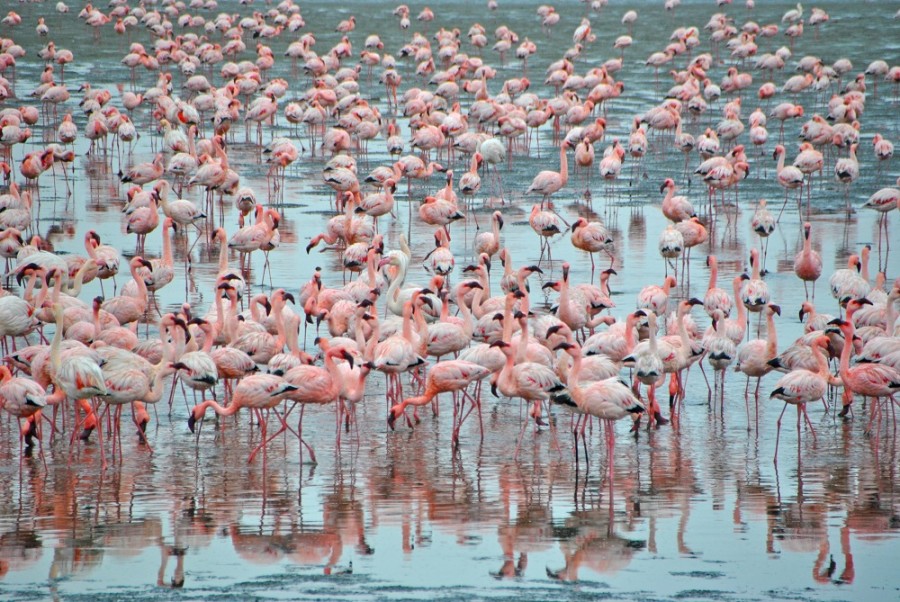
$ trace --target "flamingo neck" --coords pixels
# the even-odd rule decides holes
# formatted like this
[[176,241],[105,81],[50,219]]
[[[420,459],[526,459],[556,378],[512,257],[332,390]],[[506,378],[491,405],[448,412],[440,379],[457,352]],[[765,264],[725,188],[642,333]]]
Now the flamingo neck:
[[215,334],[214,329],[212,325],[207,324],[202,327],[204,334],[204,343],[202,348],[202,352],[209,354],[211,351],[213,343],[215,338]]
[[145,304],[148,297],[148,290],[145,282],[138,272],[137,266],[131,266],[131,274],[136,284],[139,293],[139,297]]
[[777,332],[775,327],[774,314],[767,312],[767,342],[766,346],[767,358],[774,358],[777,354]]
[[[474,323],[472,313],[467,304],[464,297],[457,295],[458,300],[459,310],[462,316],[463,324],[463,330],[469,340],[470,340],[474,332]],[[478,291],[476,288],[476,296]],[[446,307],[449,304],[445,303]]]
[[228,258],[227,254],[228,250],[227,241],[225,236],[221,236],[219,244],[219,272],[220,274],[228,271]]
[[628,354],[633,349],[635,345],[634,334],[634,323],[636,319],[633,313],[627,316],[625,324],[625,333],[624,338]]
[[576,348],[574,353],[571,354],[573,364],[568,373],[567,380],[569,393],[577,405],[581,406],[583,399],[583,390],[579,385],[580,374],[582,367],[582,354],[580,349]]
[[568,178],[568,170],[567,155],[565,145],[562,145],[560,152],[560,174],[562,185],[565,186],[567,182]]

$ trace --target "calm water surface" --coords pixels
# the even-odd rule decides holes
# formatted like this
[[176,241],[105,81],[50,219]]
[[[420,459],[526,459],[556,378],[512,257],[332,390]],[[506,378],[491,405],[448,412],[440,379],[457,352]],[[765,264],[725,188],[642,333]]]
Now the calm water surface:
[[[179,391],[170,415],[163,402],[148,431],[153,454],[125,429],[123,462],[101,472],[97,442],[70,446],[64,434],[46,446],[47,470],[36,456],[19,465],[16,423],[0,419],[0,598],[11,599],[413,599],[548,599],[885,600],[898,598],[896,558],[900,555],[896,432],[890,420],[868,437],[864,409],[845,422],[818,404],[809,409],[819,437],[804,436],[798,446],[793,410],[786,413],[777,471],[774,465],[775,425],[782,403],[766,401],[777,376],[765,378],[758,413],[748,421],[743,402],[744,377],[729,372],[723,406],[709,405],[702,374],[693,369],[679,424],[630,435],[620,423],[615,458],[615,491],[611,508],[602,435],[593,429],[588,463],[574,461],[569,415],[557,411],[552,427],[526,436],[517,462],[511,451],[521,423],[519,403],[485,395],[483,442],[473,424],[465,427],[459,449],[451,449],[449,405],[438,418],[426,411],[418,428],[386,429],[382,376],[371,376],[366,402],[359,406],[359,446],[348,436],[335,448],[333,408],[309,408],[303,428],[318,452],[319,465],[302,464],[295,440],[278,440],[268,449],[267,468],[245,462],[260,435],[246,416],[221,421],[218,430],[209,419],[198,440],[186,429],[187,401]],[[633,170],[628,161],[616,191],[575,174],[555,205],[569,223],[579,215],[604,218],[616,236],[615,316],[624,317],[642,287],[665,277],[655,244],[666,223],[658,208],[662,179],[681,177],[682,156],[657,139],[652,154]],[[83,253],[82,238],[89,227],[127,254],[134,253],[134,238],[125,234],[120,212],[126,187],[116,177],[123,165],[150,160],[159,142],[144,106],[134,114],[143,134],[131,155],[87,156],[87,141],[78,140],[73,195],[67,199],[61,177],[41,176],[35,228],[62,252]],[[610,109],[608,138],[627,139],[632,118],[658,102],[668,84],[655,89],[652,69],[642,63],[678,25],[704,26],[715,4],[688,1],[673,14],[661,11],[662,2],[614,2],[591,20],[597,37],[579,71],[609,58],[627,6],[640,14],[621,73],[626,92]],[[113,105],[122,106],[114,85],[129,82],[130,72],[119,62],[131,41],[152,42],[144,29],[119,37],[107,26],[98,42],[74,13],[58,15],[48,3],[11,5],[25,18],[20,28],[1,30],[28,50],[16,67],[17,106],[37,84],[42,67],[33,30],[38,15],[46,15],[52,39],[76,54],[64,77],[72,89],[84,82],[113,90]],[[321,184],[322,159],[306,154],[290,169],[281,201],[281,247],[272,254],[271,285],[294,291],[321,265],[331,286],[342,284],[339,256],[332,250],[307,256],[303,248],[330,218],[330,191]],[[749,249],[760,244],[748,226],[758,198],[781,201],[771,154],[778,126],[770,120],[771,139],[741,187],[738,206],[717,217],[708,246],[694,250],[689,277],[680,281],[676,297],[701,296],[707,286],[706,254],[718,254],[724,283],[748,267]],[[795,58],[817,53],[827,63],[848,56],[860,72],[875,58],[900,63],[900,21],[891,20],[894,4],[821,2],[832,16],[817,40],[812,27],[796,43]],[[552,93],[540,85],[545,67],[567,48],[585,5],[557,3],[563,18],[550,37],[542,35],[534,4],[500,0],[502,10],[490,14],[481,4],[439,3],[429,34],[444,25],[466,31],[477,18],[490,32],[502,22],[537,41],[538,53],[528,64],[533,90],[545,97]],[[829,178],[813,188],[814,236],[828,275],[867,242],[874,245],[871,270],[900,276],[898,250],[889,253],[871,213],[843,216],[843,189]],[[340,38],[333,30],[338,21],[355,13],[354,52],[376,31],[395,55],[412,33],[398,28],[389,3],[304,3],[301,10],[322,54]],[[513,202],[505,207],[504,241],[519,266],[537,261],[540,247],[526,220],[531,203],[522,193],[537,170],[558,168],[548,128],[541,132],[541,157],[518,154],[502,178]],[[767,283],[784,312],[777,325],[781,348],[803,332],[796,313],[805,296],[790,267],[801,242],[799,217],[789,208],[769,244]],[[876,169],[870,139],[879,132],[898,143],[898,102],[886,84],[866,104],[860,147],[861,178],[849,189],[854,207],[897,177],[895,165]],[[164,311],[189,300],[201,316],[212,301],[216,251],[203,242],[195,248],[191,273],[182,268],[189,241],[176,239],[176,279],[157,298]],[[415,282],[428,280],[418,263],[431,246],[430,230],[407,220],[406,196],[398,193],[398,218],[385,229],[387,248],[397,248],[400,233],[411,233]],[[266,197],[265,163],[237,123],[228,155],[246,183]],[[546,278],[558,278],[563,259],[572,262],[575,282],[588,281],[591,262],[570,245],[567,234],[555,240]],[[268,41],[279,60],[271,75],[288,78],[292,88],[280,107],[310,85],[282,56],[290,34]],[[747,19],[776,23],[791,3],[760,2],[756,11],[725,7],[739,25]],[[452,247],[460,267],[470,262],[475,225],[454,225]],[[40,127],[14,160],[54,138],[53,130]],[[249,275],[255,291],[271,290],[258,256]],[[382,141],[376,141],[361,171],[389,161]],[[490,85],[493,92],[523,69],[513,58]],[[720,104],[687,128],[696,135],[720,118]],[[382,87],[363,82],[363,91],[386,112]],[[822,310],[835,313],[836,305],[820,281],[817,296]],[[223,219],[229,234],[237,230],[235,210],[226,198]],[[701,183],[681,187],[698,207],[706,193]],[[263,6],[221,2],[220,9],[247,14]],[[81,128],[86,123],[75,92],[67,105]],[[809,115],[823,106],[811,92],[800,97]],[[782,35],[759,42],[761,54],[787,42]],[[418,85],[412,63],[403,63],[404,86]],[[159,256],[160,235],[149,235],[146,255]],[[154,85],[156,75],[138,71],[138,89]],[[791,157],[798,123],[788,124],[786,136]],[[757,106],[754,93],[744,97],[744,117]],[[593,195],[593,214],[581,199],[587,186]],[[478,205],[479,221],[486,224],[491,208]],[[718,81],[729,65],[716,65],[711,75]],[[536,312],[550,307],[534,292]],[[497,54],[485,49],[485,59],[499,66]],[[190,190],[184,196],[199,201],[203,191]],[[256,58],[248,33],[246,58]],[[282,115],[276,133],[289,134]],[[82,297],[100,294],[93,282]],[[754,90],[765,78],[754,71]],[[443,185],[436,177],[426,190]]]

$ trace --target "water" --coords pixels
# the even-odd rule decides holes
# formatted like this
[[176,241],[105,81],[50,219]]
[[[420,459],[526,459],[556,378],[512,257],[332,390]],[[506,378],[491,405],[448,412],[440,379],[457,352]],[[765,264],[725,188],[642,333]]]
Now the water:
[[[198,440],[186,429],[187,406],[179,391],[171,413],[162,402],[147,431],[153,454],[125,427],[123,460],[101,472],[98,443],[69,445],[66,433],[46,446],[47,471],[36,455],[19,464],[16,423],[0,420],[0,597],[8,599],[169,599],[176,583],[180,599],[717,599],[891,599],[900,587],[893,567],[899,550],[896,434],[890,423],[866,437],[867,410],[860,406],[846,423],[818,404],[809,409],[818,437],[796,435],[793,409],[786,413],[777,469],[772,463],[780,403],[766,401],[776,376],[764,380],[757,420],[745,414],[742,376],[728,373],[724,406],[709,405],[702,375],[695,368],[688,380],[688,396],[678,424],[631,435],[619,424],[611,520],[603,436],[593,429],[588,463],[574,461],[568,414],[554,410],[554,426],[526,435],[518,461],[511,453],[521,422],[519,403],[484,395],[484,441],[473,423],[463,428],[460,448],[451,449],[451,409],[444,399],[439,418],[425,411],[420,425],[391,432],[385,426],[382,377],[373,374],[358,412],[360,445],[349,436],[335,446],[333,408],[308,408],[303,431],[317,450],[319,465],[301,464],[295,439],[278,439],[268,449],[266,466],[245,461],[261,435],[246,416],[207,423]],[[641,287],[664,279],[655,241],[666,222],[658,210],[660,182],[671,176],[698,207],[706,194],[699,182],[684,187],[681,155],[654,139],[654,151],[632,175],[630,159],[614,194],[593,177],[593,209],[612,227],[616,239],[615,316],[624,317]],[[34,228],[63,253],[83,253],[83,235],[89,227],[127,254],[135,252],[119,212],[126,187],[118,183],[119,159],[89,157],[83,136],[77,144],[73,196],[66,199],[64,183],[42,175]],[[17,29],[3,28],[29,53],[16,64],[16,91],[21,98],[36,85],[41,69],[33,25],[45,13],[53,40],[76,54],[64,75],[74,94],[66,106],[84,129],[74,90],[82,81],[113,90],[113,105],[122,106],[114,84],[129,82],[130,72],[119,63],[131,40],[151,44],[145,29],[116,37],[108,25],[97,43],[75,15],[50,14],[48,4],[17,4],[24,23]],[[305,254],[304,247],[330,218],[330,190],[321,185],[322,158],[305,155],[290,169],[282,198],[281,247],[272,254],[271,285],[294,291],[321,265],[327,286],[341,285],[340,260],[335,252]],[[706,254],[719,256],[721,283],[747,268],[749,249],[759,245],[749,226],[757,198],[767,198],[777,208],[782,197],[770,157],[778,127],[770,120],[770,141],[761,158],[751,154],[751,176],[741,184],[739,205],[718,218],[709,244],[694,250],[689,279],[681,279],[675,297],[702,296],[707,283]],[[608,137],[626,141],[632,119],[662,98],[644,61],[677,25],[705,25],[713,3],[687,3],[671,15],[650,2],[634,3],[640,15],[620,74],[626,93],[610,108]],[[812,27],[796,44],[794,58],[819,53],[827,64],[847,56],[858,72],[877,57],[897,65],[900,51],[885,5],[820,3],[832,16],[817,42]],[[878,238],[876,216],[864,211],[845,219],[843,189],[830,179],[831,158],[824,181],[813,188],[813,239],[829,274],[865,243],[874,244],[871,270],[884,269],[891,280],[900,273],[900,260]],[[545,96],[543,69],[567,48],[584,6],[557,6],[564,17],[548,39],[533,8],[501,1],[503,11],[492,13],[460,3],[441,3],[429,29],[459,26],[463,38],[476,17],[491,31],[503,22],[539,45],[527,68],[533,91]],[[541,131],[540,157],[517,154],[502,179],[514,202],[504,207],[503,239],[518,266],[538,261],[538,243],[526,220],[532,200],[522,196],[534,172],[558,166],[548,127]],[[340,39],[333,26],[353,13],[360,19],[351,38],[358,53],[367,34],[377,31],[394,54],[411,34],[398,29],[389,5],[303,3],[303,15],[321,54]],[[803,331],[795,316],[804,295],[790,267],[801,242],[798,216],[790,204],[769,246],[767,283],[784,312],[777,325],[781,349]],[[866,104],[860,143],[861,178],[849,189],[853,207],[896,178],[894,166],[876,168],[870,146],[875,132],[898,141],[897,99],[883,83]],[[190,274],[182,267],[190,239],[175,239],[176,280],[157,296],[163,310],[177,309],[186,297],[201,316],[211,302],[216,253],[204,240],[195,247]],[[414,259],[410,281],[428,280],[418,263],[431,247],[431,230],[409,222],[401,185],[396,220],[382,220],[387,248],[397,248],[399,235],[410,233]],[[246,183],[266,198],[265,166],[237,123],[228,155]],[[615,3],[591,19],[597,37],[579,71],[609,58],[625,6]],[[553,241],[553,264],[544,263],[546,280],[559,278],[561,261],[571,261],[573,282],[588,281],[591,262],[569,244],[567,234]],[[291,88],[281,107],[310,84],[281,57],[291,35],[266,41],[279,59],[270,76],[288,78]],[[564,219],[593,215],[579,199],[586,185],[577,173],[554,201]],[[158,142],[144,106],[134,114],[143,135],[124,165],[150,160]],[[739,24],[751,17],[761,24],[778,21],[790,4],[781,2],[747,13],[741,5],[724,8]],[[458,270],[469,262],[475,227],[471,221],[451,228]],[[249,275],[255,291],[271,290],[258,256]],[[377,140],[360,172],[390,161]],[[820,310],[835,313],[838,309],[821,281],[816,289]],[[39,149],[54,133],[39,126],[23,151]],[[512,58],[490,87],[523,72]],[[236,212],[226,199],[223,220],[230,235],[236,230]],[[687,130],[698,136],[721,107],[716,106]],[[159,232],[148,236],[146,255],[159,256]],[[383,88],[363,85],[386,114]],[[222,3],[221,9],[246,14],[262,7]],[[535,311],[547,311],[536,280],[532,286]],[[780,36],[759,42],[761,54],[787,41]],[[139,89],[154,85],[155,74],[138,71]],[[404,86],[418,85],[410,63],[403,66]],[[809,113],[816,100],[811,92],[798,97]],[[744,96],[744,117],[757,106],[752,94]],[[788,157],[798,123],[787,123]],[[481,224],[493,208],[476,205]],[[728,65],[716,65],[711,74],[718,82]],[[99,285],[91,283],[81,296],[99,295]],[[499,67],[496,54],[486,49],[484,58]],[[438,177],[416,194],[442,186]],[[194,189],[183,196],[199,201],[203,192]],[[282,116],[276,133],[289,133]],[[766,79],[754,71],[754,88]],[[217,68],[207,76],[221,84]]]

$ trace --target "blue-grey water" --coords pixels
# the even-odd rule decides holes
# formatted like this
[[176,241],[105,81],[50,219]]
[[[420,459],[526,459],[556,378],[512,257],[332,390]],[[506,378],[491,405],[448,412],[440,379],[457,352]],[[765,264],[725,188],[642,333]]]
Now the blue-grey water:
[[[798,445],[793,407],[786,412],[777,469],[773,463],[776,421],[783,404],[767,399],[777,375],[764,378],[757,419],[745,417],[744,376],[728,372],[723,406],[709,405],[703,375],[691,369],[680,424],[631,434],[619,423],[611,521],[603,433],[590,431],[589,463],[574,461],[569,414],[555,410],[555,423],[535,435],[528,431],[517,461],[511,454],[521,424],[519,402],[484,395],[484,440],[473,421],[464,427],[459,448],[451,448],[451,410],[445,399],[438,418],[425,411],[420,426],[390,431],[386,426],[381,374],[370,377],[366,400],[358,406],[359,446],[350,434],[335,446],[333,407],[307,408],[303,431],[318,452],[318,465],[300,464],[296,439],[278,439],[268,448],[267,465],[245,462],[260,436],[248,416],[208,423],[197,439],[186,428],[188,399],[178,390],[171,413],[162,401],[147,431],[153,454],[125,427],[123,458],[101,471],[98,442],[69,444],[69,432],[45,437],[46,469],[35,452],[20,465],[17,424],[5,416],[0,422],[0,598],[12,600],[77,599],[430,599],[891,600],[900,596],[896,432],[893,412],[869,435],[866,407],[844,422],[818,403],[808,408],[818,435],[814,442],[806,428]],[[297,34],[314,32],[321,55],[340,39],[337,22],[355,14],[352,67],[368,33],[378,33],[395,57],[414,31],[460,28],[463,51],[475,53],[465,35],[476,20],[489,32],[484,58],[499,70],[490,92],[523,72],[514,56],[503,67],[491,49],[494,29],[504,23],[539,46],[526,71],[534,92],[548,99],[554,91],[542,85],[545,67],[571,45],[571,32],[586,15],[597,37],[576,64],[580,73],[616,55],[611,43],[626,30],[619,18],[630,7],[639,14],[619,78],[626,92],[609,107],[607,139],[627,140],[633,118],[659,102],[671,81],[662,73],[659,88],[644,61],[679,25],[701,27],[701,52],[711,48],[703,26],[716,9],[742,22],[777,23],[792,3],[760,1],[751,12],[740,2],[717,9],[713,1],[685,2],[671,13],[655,2],[611,2],[597,14],[584,3],[556,2],[562,17],[549,36],[542,33],[536,4],[499,0],[499,10],[488,12],[484,2],[433,2],[436,19],[426,26],[414,19],[423,5],[411,5],[412,28],[401,30],[388,2],[301,3],[306,29],[267,40],[278,60],[268,77],[285,77],[291,88],[279,107],[303,94],[312,82],[281,55]],[[126,189],[116,174],[130,164],[151,160],[160,140],[146,105],[133,113],[142,135],[131,152],[88,155],[78,85],[111,89],[113,106],[123,107],[117,83],[130,90],[131,71],[119,62],[133,41],[151,48],[154,40],[143,26],[117,36],[109,22],[95,39],[72,1],[67,15],[46,2],[7,4],[24,17],[21,26],[0,28],[27,52],[15,65],[15,93],[2,107],[40,104],[29,96],[44,66],[36,54],[50,39],[75,54],[64,75],[73,97],[58,110],[72,112],[80,130],[69,198],[59,171],[40,176],[33,229],[64,253],[83,253],[83,234],[92,228],[128,256],[136,250],[120,214]],[[630,157],[614,190],[576,173],[554,203],[568,223],[581,214],[605,218],[616,238],[613,315],[624,319],[642,286],[663,281],[665,270],[655,245],[666,222],[659,209],[661,181],[672,176],[697,207],[707,192],[699,180],[685,186],[682,155],[657,136],[647,157],[633,169]],[[343,284],[338,253],[303,250],[332,214],[332,191],[321,183],[322,156],[306,152],[289,170],[279,202],[281,246],[271,254],[271,285],[295,292],[321,266],[328,286]],[[737,205],[718,215],[709,243],[693,250],[689,278],[678,283],[676,297],[702,296],[708,281],[706,254],[719,256],[723,284],[748,267],[749,250],[760,244],[749,225],[757,200],[766,197],[777,210],[783,198],[771,157],[779,127],[769,120],[770,141],[759,155],[746,139],[752,172],[740,186]],[[832,16],[818,34],[809,25],[776,85],[792,74],[797,58],[815,53],[828,65],[844,56],[854,63],[849,78],[877,59],[900,65],[900,20],[892,19],[897,3],[819,2]],[[844,216],[844,188],[832,179],[833,152],[812,192],[814,242],[826,265],[815,296],[821,311],[838,312],[824,280],[865,244],[873,244],[871,271],[900,276],[899,249],[878,238],[877,215],[864,211]],[[549,126],[540,131],[540,154],[516,152],[511,169],[499,170],[509,197],[503,239],[518,266],[538,261],[540,244],[526,221],[533,200],[523,194],[536,171],[559,168]],[[766,282],[783,311],[777,325],[781,348],[803,333],[796,316],[805,293],[790,267],[801,242],[800,219],[791,202],[769,244]],[[896,87],[880,81],[877,95],[869,94],[860,132],[860,177],[848,190],[853,208],[897,178],[896,162],[876,166],[871,144],[876,132],[900,143]],[[213,300],[217,250],[201,240],[186,274],[183,261],[192,238],[175,240],[175,281],[157,295],[160,308],[172,310],[188,300],[202,316]],[[410,233],[414,259],[409,281],[428,282],[420,261],[432,246],[431,228],[408,220],[404,185],[398,189],[397,219],[381,221],[387,249],[398,248],[400,235]],[[265,202],[267,167],[237,122],[229,149],[230,162]],[[573,282],[588,281],[591,261],[570,245],[568,232],[554,240],[545,280],[559,278],[561,261],[571,261]],[[472,217],[451,227],[458,271],[472,260]],[[22,156],[55,139],[55,129],[38,124],[30,141],[11,150],[15,179]],[[184,9],[211,21],[219,11],[248,15],[275,5],[220,2],[217,10]],[[377,67],[371,85],[361,76],[362,93],[388,115]],[[390,161],[382,138],[373,141],[360,173]],[[254,291],[270,291],[261,256],[253,256],[249,279]],[[696,136],[720,118],[723,100],[685,128]],[[757,106],[755,91],[767,76],[752,70],[754,82],[743,98],[743,119]],[[219,209],[229,236],[237,229],[234,205],[229,197]],[[809,114],[824,111],[822,98],[809,91],[797,97]],[[402,59],[403,88],[428,84],[416,78],[412,59]],[[758,41],[760,54],[789,43],[782,34]],[[154,86],[157,75],[138,68],[136,90]],[[785,137],[792,158],[800,122],[787,122]],[[282,114],[263,138],[292,133]],[[413,191],[419,197],[444,185],[438,176]],[[146,255],[160,255],[159,231],[148,236]],[[51,34],[40,39],[33,32],[39,16],[45,16]],[[722,49],[725,62],[710,69],[717,82],[732,63]],[[246,31],[244,58],[255,59],[255,39]],[[199,69],[217,86],[223,83],[217,67]],[[480,224],[487,223],[492,207],[475,204]],[[535,312],[550,308],[532,285]],[[85,286],[84,299],[100,294],[97,282]],[[204,192],[196,187],[183,195],[200,203]],[[582,200],[586,187],[592,192],[593,215]],[[176,95],[185,80],[175,69],[172,76]],[[176,35],[204,32],[174,25]],[[491,283],[499,291],[499,261]],[[309,147],[305,132],[293,138]]]

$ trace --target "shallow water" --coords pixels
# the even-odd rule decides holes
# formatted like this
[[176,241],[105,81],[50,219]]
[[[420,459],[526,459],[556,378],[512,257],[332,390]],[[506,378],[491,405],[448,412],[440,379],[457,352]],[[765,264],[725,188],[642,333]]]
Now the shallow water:
[[[793,409],[786,412],[777,469],[772,462],[780,403],[766,401],[777,377],[769,375],[762,385],[758,415],[748,419],[743,400],[744,378],[729,372],[723,405],[709,404],[702,375],[695,368],[688,380],[688,396],[678,424],[631,435],[619,424],[611,507],[602,434],[593,429],[588,463],[574,461],[569,414],[555,410],[552,427],[526,435],[518,461],[511,456],[521,422],[519,402],[484,396],[484,440],[471,420],[456,451],[451,448],[451,407],[444,402],[439,418],[426,411],[420,426],[386,429],[381,375],[370,376],[366,402],[358,407],[359,445],[350,434],[335,446],[333,408],[308,408],[303,431],[317,451],[319,464],[302,463],[295,439],[278,439],[267,450],[266,463],[245,461],[261,434],[246,416],[207,423],[197,439],[186,429],[187,405],[179,391],[170,415],[162,402],[148,432],[153,454],[125,429],[123,461],[101,472],[98,443],[69,445],[67,433],[46,446],[47,471],[35,454],[20,465],[15,421],[0,419],[0,597],[8,599],[163,599],[180,580],[179,599],[599,599],[832,600],[897,598],[900,581],[894,568],[899,553],[896,432],[889,420],[866,437],[867,409],[844,422],[818,404],[809,410],[818,438],[805,431],[798,444]],[[666,223],[658,208],[662,179],[672,176],[698,207],[706,193],[699,181],[684,187],[681,155],[656,138],[653,151],[633,173],[629,161],[615,192],[576,173],[554,203],[566,221],[593,215],[581,198],[589,185],[595,212],[613,229],[616,239],[615,316],[624,317],[640,289],[665,277],[655,242]],[[118,184],[119,159],[88,157],[86,140],[79,139],[72,197],[61,180],[42,175],[35,228],[62,252],[83,253],[82,238],[89,227],[127,254],[135,252],[119,213],[126,186]],[[327,286],[343,283],[336,252],[305,254],[304,247],[329,219],[331,191],[321,184],[322,159],[305,153],[289,172],[281,200],[281,247],[271,255],[271,285],[294,291],[321,265]],[[702,296],[707,284],[706,254],[719,256],[722,283],[747,268],[748,250],[760,244],[748,226],[758,198],[767,198],[777,208],[782,197],[771,158],[778,127],[770,120],[770,141],[761,157],[751,155],[752,173],[741,185],[738,205],[719,215],[707,246],[696,249],[675,296]],[[705,0],[662,15],[661,2],[635,2],[640,16],[620,74],[627,92],[610,107],[608,137],[626,141],[632,118],[659,101],[668,83],[656,89],[652,70],[642,64],[677,25],[705,25],[714,5]],[[826,3],[831,18],[817,40],[811,27],[795,46],[795,58],[817,53],[828,63],[849,56],[857,72],[877,58],[900,63],[899,26],[883,4]],[[876,216],[864,211],[845,219],[843,189],[831,179],[828,162],[825,181],[813,186],[813,236],[828,275],[864,244],[873,243],[872,272],[883,268],[891,280],[900,274],[899,252],[878,239]],[[550,38],[542,34],[534,6],[501,1],[504,10],[492,13],[460,3],[441,3],[432,27],[460,27],[463,36],[477,17],[490,32],[502,22],[537,41],[539,53],[528,62],[533,91],[545,96],[543,69],[566,49],[584,6],[568,6]],[[46,19],[58,46],[72,48],[77,60],[65,70],[71,88],[84,81],[113,90],[113,104],[122,105],[114,86],[131,76],[119,62],[130,42],[107,27],[97,44],[81,21],[54,13]],[[522,196],[535,172],[559,167],[548,127],[541,132],[540,158],[517,153],[511,171],[500,170],[512,203],[504,206],[504,241],[518,266],[538,261],[538,243],[526,220],[533,199]],[[790,266],[802,240],[797,213],[791,202],[769,246],[766,282],[784,312],[777,325],[781,348],[803,332],[795,314],[805,296]],[[357,53],[368,33],[377,31],[395,54],[411,33],[400,31],[387,3],[343,3],[340,9],[317,1],[301,5],[308,30],[316,32],[320,54],[340,39],[333,26],[352,13],[360,18],[351,38]],[[898,101],[886,84],[866,104],[860,147],[861,178],[850,188],[851,205],[858,207],[874,191],[893,182],[897,168],[876,168],[870,145],[875,132],[898,142]],[[187,298],[201,316],[212,301],[216,253],[203,240],[194,251],[189,275],[183,268],[189,240],[176,239],[176,280],[157,297],[162,310],[177,308]],[[41,68],[32,24],[53,7],[46,4],[16,4],[25,21],[18,29],[2,28],[29,52],[16,66],[16,90],[21,98],[37,84]],[[427,281],[418,263],[431,247],[431,230],[408,220],[403,186],[399,187],[398,220],[382,223],[387,248],[397,248],[400,233],[410,233],[415,267],[409,280]],[[266,196],[265,166],[237,123],[228,156],[249,185]],[[591,20],[598,38],[587,54],[591,62],[609,59],[625,5],[616,2]],[[559,278],[561,261],[571,261],[573,282],[590,279],[590,260],[570,245],[567,234],[554,240],[545,279]],[[281,57],[290,35],[267,41],[279,59],[271,75],[289,78],[292,90],[279,106],[310,84]],[[134,115],[144,134],[125,164],[150,160],[157,141],[144,106]],[[791,3],[763,3],[749,15],[740,5],[725,8],[738,21],[777,22]],[[470,261],[475,226],[472,221],[451,227],[458,269]],[[253,291],[270,291],[262,257],[253,257]],[[361,171],[389,161],[382,142],[376,140]],[[229,235],[237,229],[234,207],[228,199],[220,209]],[[821,281],[817,288],[820,310],[836,313],[836,305]],[[697,136],[721,112],[717,106],[687,129]],[[25,152],[53,139],[53,130],[37,128]],[[490,88],[523,71],[512,58]],[[150,234],[145,254],[159,255],[160,235]],[[381,86],[363,87],[386,112]],[[403,67],[404,86],[418,85],[410,62]],[[66,107],[85,125],[75,92]],[[798,123],[788,123],[786,134],[791,157]],[[139,71],[139,88],[154,85],[156,75]],[[775,49],[786,39],[760,40],[760,52]],[[419,196],[443,185],[436,177],[416,190]],[[261,6],[229,4],[227,10],[247,14]],[[754,95],[744,97],[744,117],[756,107]],[[532,286],[535,311],[549,308]],[[148,33],[138,29],[130,38],[149,45]],[[493,208],[475,208],[482,226]],[[808,108],[817,102],[811,93],[799,97]],[[720,79],[728,65],[717,65],[712,76]],[[203,191],[193,190],[183,196],[199,201]],[[485,50],[485,59],[499,66],[495,53]],[[81,296],[100,294],[93,282]],[[277,133],[289,133],[281,115]],[[754,71],[754,88],[766,79]]]

